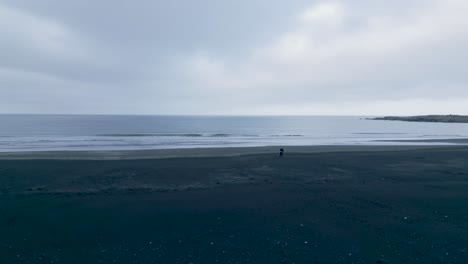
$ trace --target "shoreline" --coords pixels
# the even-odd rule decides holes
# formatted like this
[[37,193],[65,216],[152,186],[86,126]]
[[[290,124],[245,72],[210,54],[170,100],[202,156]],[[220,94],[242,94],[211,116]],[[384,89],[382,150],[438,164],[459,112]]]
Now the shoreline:
[[468,144],[468,139],[466,138],[449,138],[445,139],[416,139],[418,140],[410,139],[402,139],[382,140],[376,140],[373,142],[386,142],[393,143],[391,142],[398,143],[436,143],[449,144],[453,145],[453,144],[461,146]]
[[[387,151],[401,151],[426,149],[457,148],[463,148],[467,145],[459,144],[442,144],[440,145],[329,145],[307,146],[275,146],[253,147],[231,147],[209,148],[192,148],[170,149],[136,150],[119,150],[101,151],[97,150],[89,151],[42,151],[0,152],[0,160],[129,160],[152,159],[185,158],[218,157],[231,157],[247,155],[264,154],[268,154],[277,155],[280,148],[285,148],[285,156],[289,153],[300,153],[302,154],[313,153],[350,152]],[[397,140],[379,141],[379,142],[436,143],[457,143],[457,139],[452,140]],[[459,143],[468,143],[468,139],[461,139],[465,141]]]

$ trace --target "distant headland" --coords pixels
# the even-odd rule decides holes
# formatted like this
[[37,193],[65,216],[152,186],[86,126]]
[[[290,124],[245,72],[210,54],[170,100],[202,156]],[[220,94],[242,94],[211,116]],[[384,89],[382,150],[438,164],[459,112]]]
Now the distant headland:
[[468,116],[456,115],[423,115],[421,116],[389,116],[373,118],[368,118],[371,120],[377,120],[396,121],[419,122],[429,122],[452,123],[468,123]]

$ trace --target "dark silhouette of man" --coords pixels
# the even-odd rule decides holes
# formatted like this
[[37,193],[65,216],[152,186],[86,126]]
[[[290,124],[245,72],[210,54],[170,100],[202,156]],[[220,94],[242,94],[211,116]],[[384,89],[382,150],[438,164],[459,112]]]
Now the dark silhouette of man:
[[283,157],[284,151],[284,150],[282,147],[280,150],[279,157]]

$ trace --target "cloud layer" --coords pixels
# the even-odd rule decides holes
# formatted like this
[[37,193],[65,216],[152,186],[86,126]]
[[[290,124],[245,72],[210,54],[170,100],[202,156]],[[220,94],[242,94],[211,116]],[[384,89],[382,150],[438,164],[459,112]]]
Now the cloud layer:
[[468,114],[468,73],[468,30],[468,2],[462,0],[360,1],[269,1],[260,0],[225,3],[215,0],[158,2],[149,0],[132,3],[125,1],[44,1],[0,0],[0,113],[76,113],[99,114],[309,114],[356,115],[451,113]]

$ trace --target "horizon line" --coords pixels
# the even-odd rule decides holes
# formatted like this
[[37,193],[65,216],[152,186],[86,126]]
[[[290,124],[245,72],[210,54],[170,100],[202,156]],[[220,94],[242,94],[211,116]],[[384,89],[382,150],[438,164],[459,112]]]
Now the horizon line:
[[272,114],[114,114],[110,113],[102,114],[98,113],[94,114],[84,113],[0,113],[0,115],[21,115],[54,116],[154,116],[195,117],[260,117],[310,117],[314,116],[319,117],[328,117],[326,116],[335,117],[363,117],[367,116],[371,117],[390,116],[418,116],[441,115],[445,116],[448,115],[459,115],[463,116],[465,114],[433,114],[435,113],[427,114],[409,114],[405,115],[397,114],[380,114],[376,115],[354,114],[350,115],[342,114],[344,115],[336,114],[286,114],[282,115]]

